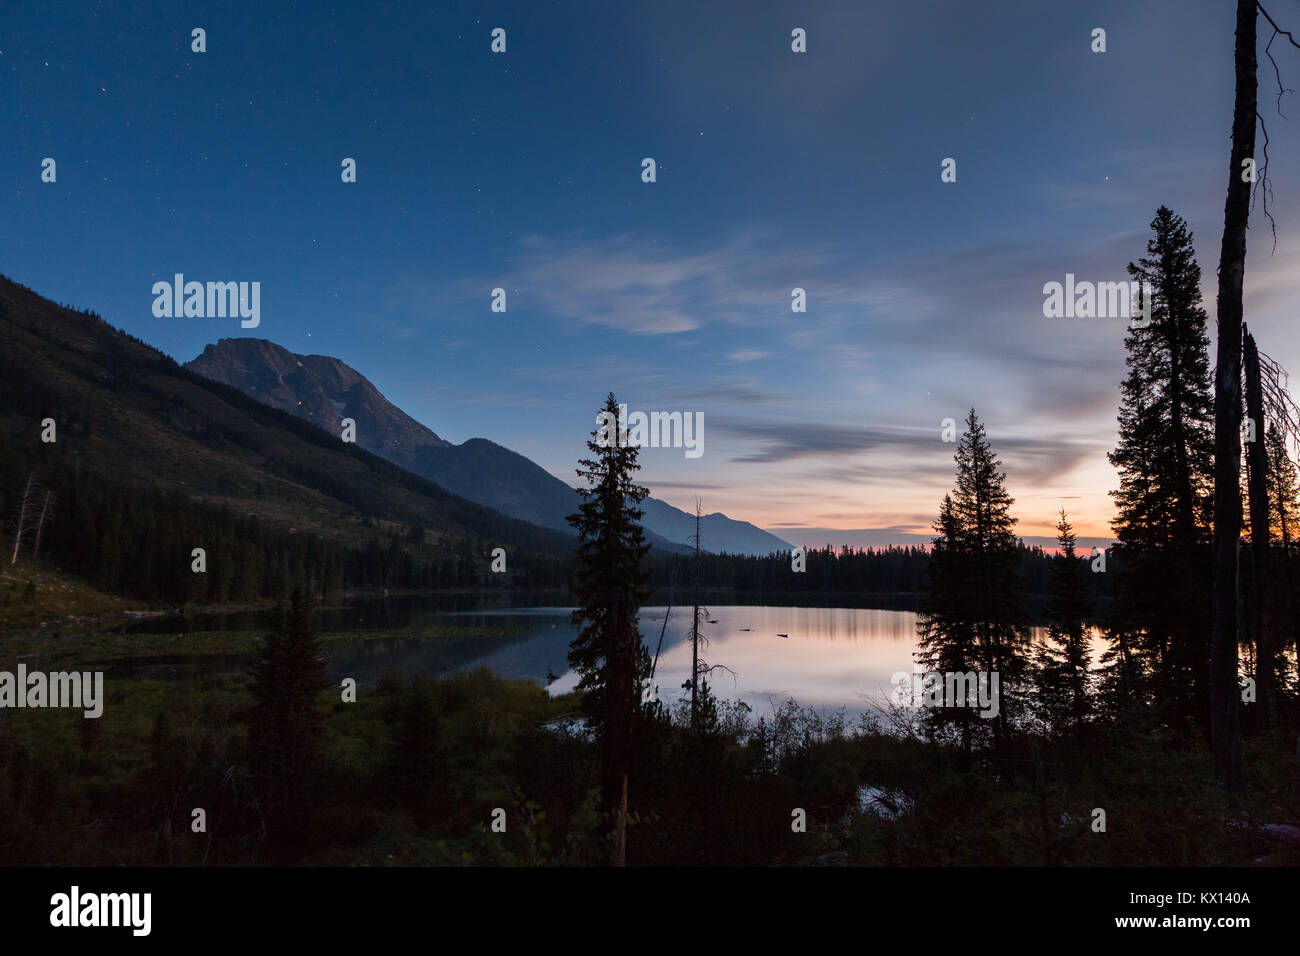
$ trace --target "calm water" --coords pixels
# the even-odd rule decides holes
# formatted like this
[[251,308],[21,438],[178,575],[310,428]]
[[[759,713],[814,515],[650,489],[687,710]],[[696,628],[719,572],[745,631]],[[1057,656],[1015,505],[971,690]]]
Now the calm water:
[[[700,632],[707,640],[700,653],[706,663],[724,665],[734,674],[718,670],[710,682],[720,698],[744,701],[761,715],[791,696],[803,705],[829,710],[844,707],[851,718],[888,698],[894,672],[911,672],[918,615],[906,610],[749,606],[712,607]],[[466,611],[436,610],[398,615],[393,626],[416,627],[424,620],[465,629],[465,637],[424,641],[407,637],[331,641],[327,646],[333,678],[354,677],[361,686],[373,686],[387,671],[442,676],[485,666],[503,678],[534,680],[557,694],[572,690],[578,680],[567,664],[567,652],[574,635],[567,607],[526,607]],[[664,627],[665,607],[646,607],[640,617],[642,635],[651,656],[659,655],[655,679],[660,699],[670,703],[682,697],[691,662],[690,608],[673,608]],[[240,658],[186,658],[122,664],[122,671],[162,676],[237,671],[245,665]],[[368,612],[363,623],[373,628],[379,622]],[[494,633],[506,627],[515,633]]]
[[[709,622],[701,622],[701,633],[707,640],[700,653],[706,663],[725,665],[735,675],[719,670],[709,679],[715,693],[721,698],[745,701],[760,715],[791,696],[805,706],[832,709],[844,706],[851,715],[869,708],[866,700],[885,700],[893,672],[912,670],[916,617],[914,612],[875,609],[730,606],[710,609]],[[691,608],[674,608],[669,616],[655,677],[661,700],[674,701],[688,692],[680,686],[689,679],[692,653],[690,638]],[[658,644],[665,608],[644,608],[640,625],[652,658]],[[566,668],[563,676],[551,686],[556,693],[573,689],[577,676]]]

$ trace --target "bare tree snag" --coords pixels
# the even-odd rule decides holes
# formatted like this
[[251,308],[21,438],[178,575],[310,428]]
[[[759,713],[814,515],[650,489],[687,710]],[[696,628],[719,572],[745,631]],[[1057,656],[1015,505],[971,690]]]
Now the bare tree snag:
[[10,565],[16,564],[22,537],[26,529],[26,521],[29,507],[32,503],[31,497],[35,475],[34,469],[29,475],[20,503],[14,537],[14,547]]
[[1246,232],[1250,206],[1250,185],[1242,175],[1243,161],[1254,157],[1257,108],[1256,0],[1238,0],[1235,52],[1235,95],[1229,177],[1219,269],[1217,359],[1215,386],[1215,467],[1213,614],[1211,665],[1211,729],[1216,781],[1234,806],[1239,802],[1244,786],[1241,754],[1238,667],[1238,583],[1239,541],[1242,521],[1240,487],[1241,353]]

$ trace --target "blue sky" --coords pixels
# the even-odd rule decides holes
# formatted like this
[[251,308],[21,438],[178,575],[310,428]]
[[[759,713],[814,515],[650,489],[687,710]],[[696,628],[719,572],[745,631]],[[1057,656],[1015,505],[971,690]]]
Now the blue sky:
[[[1168,203],[1194,230],[1211,325],[1231,119],[1233,2],[1206,2],[629,3],[166,3],[9,3],[0,22],[0,271],[55,300],[89,308],[184,362],[221,337],[255,335],[300,352],[336,355],[368,376],[393,401],[449,441],[485,436],[527,455],[567,481],[607,390],[635,409],[704,413],[704,455],[688,460],[680,449],[645,449],[642,476],[659,498],[752,521],[796,542],[901,540],[925,532],[952,477],[952,445],[940,442],[940,421],[976,407],[1004,461],[1024,535],[1047,535],[1064,505],[1084,536],[1106,534],[1118,383],[1123,375],[1123,319],[1044,319],[1042,285],[1071,273],[1094,282],[1126,279],[1124,266],[1142,253],[1156,207]],[[1300,371],[1294,308],[1300,291],[1300,97],[1289,95],[1276,115],[1272,69],[1262,61],[1260,108],[1269,127],[1278,251],[1257,212],[1249,240],[1246,316],[1264,351]],[[245,331],[236,319],[153,317],[151,285],[179,271],[189,279],[260,281],[261,326]],[[1300,52],[1274,43],[1285,81],[1300,88]],[[1273,15],[1300,29],[1300,12],[1279,1]],[[789,311],[794,286],[807,289],[808,312]],[[490,312],[490,291],[507,289],[508,312]],[[342,158],[356,158],[358,182],[340,182]],[[41,183],[42,158],[56,158],[58,182]],[[1106,29],[1107,53],[1090,52],[1092,28]],[[207,30],[207,53],[190,51],[192,28]],[[792,28],[807,30],[807,53],[790,51]],[[939,181],[943,158],[957,159],[957,182]],[[490,52],[492,28],[506,29],[506,53]],[[641,182],[642,158],[656,158],[657,182]],[[877,529],[838,537],[823,529]]]

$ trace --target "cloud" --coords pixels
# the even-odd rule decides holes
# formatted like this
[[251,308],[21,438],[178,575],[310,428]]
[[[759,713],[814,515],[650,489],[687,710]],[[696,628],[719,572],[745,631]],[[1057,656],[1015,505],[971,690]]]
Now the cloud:
[[639,479],[640,483],[654,490],[665,488],[693,490],[728,490],[730,486],[721,484],[696,482],[659,481],[647,478],[643,480]]
[[[1070,489],[1070,473],[1090,463],[1104,469],[1105,454],[1114,444],[1119,382],[1124,378],[1124,320],[1043,317],[1043,284],[1073,272],[1080,281],[1127,280],[1126,264],[1144,254],[1151,210],[1133,214],[1131,228],[1058,233],[1045,239],[974,239],[872,261],[855,248],[807,243],[783,247],[781,236],[753,230],[687,243],[620,235],[532,236],[523,241],[505,276],[457,281],[474,303],[485,304],[484,289],[500,283],[511,290],[510,309],[536,309],[563,334],[593,324],[652,339],[631,345],[617,336],[599,335],[597,350],[581,353],[581,363],[634,407],[695,409],[706,413],[711,461],[785,467],[776,474],[827,491],[830,482],[869,483],[888,496],[951,487],[953,447],[938,443],[939,422],[975,406],[1012,484],[1029,497]],[[1247,305],[1276,307],[1284,303],[1297,254],[1288,244],[1255,270]],[[527,380],[574,390],[573,361],[512,369]],[[1285,361],[1289,339],[1261,321],[1261,346]],[[788,293],[794,283],[808,289],[810,313],[791,317]],[[759,358],[771,361],[761,376],[734,374]],[[1202,236],[1201,260],[1213,254]]]
[[754,237],[742,233],[717,246],[693,252],[674,249],[666,244],[625,234],[601,239],[531,236],[526,239],[513,282],[521,288],[523,296],[554,316],[606,326],[634,334],[661,335],[693,331],[717,319],[740,315],[743,308],[756,306],[771,282],[762,278],[754,259]]
[[787,395],[749,380],[721,381],[715,385],[702,387],[694,383],[670,386],[663,390],[671,402],[691,404],[704,404],[733,402],[741,406],[758,403],[790,403],[793,399]]
[[912,444],[908,430],[883,428],[873,430],[859,426],[829,424],[818,422],[761,423],[724,420],[715,424],[715,429],[729,435],[756,440],[762,446],[760,450],[730,460],[738,462],[781,462],[809,456],[853,454],[874,449],[886,444]]
[[[886,479],[915,486],[952,481],[956,444],[940,442],[938,428],[838,425],[819,422],[792,422],[776,423],[724,420],[713,423],[716,432],[756,442],[757,448],[729,459],[738,463],[774,463],[810,459],[828,459],[826,464],[801,470],[799,478],[818,485],[828,482],[851,484]],[[1059,479],[1085,461],[1104,455],[1109,445],[1085,435],[1066,435],[1058,428],[1051,431],[1036,430],[1030,434],[994,433],[988,437],[1007,474],[1020,484],[1043,485]],[[870,457],[846,463],[842,459],[870,452]]]

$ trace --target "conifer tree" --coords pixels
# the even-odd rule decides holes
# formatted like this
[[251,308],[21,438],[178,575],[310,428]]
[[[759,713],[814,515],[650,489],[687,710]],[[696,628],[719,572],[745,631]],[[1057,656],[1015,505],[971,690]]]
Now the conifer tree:
[[1038,710],[1054,733],[1070,732],[1079,737],[1092,711],[1091,693],[1093,680],[1090,673],[1086,621],[1092,612],[1091,599],[1085,575],[1089,573],[1085,563],[1076,556],[1074,530],[1062,509],[1057,526],[1058,552],[1052,560],[1051,595],[1047,611],[1050,622],[1047,641],[1039,647],[1037,657]]
[[[988,443],[982,423],[971,408],[955,459],[957,465],[956,488],[942,503],[932,555],[930,587],[921,619],[918,660],[930,670],[960,672],[975,671],[998,676],[999,696],[997,714],[987,721],[999,746],[1005,741],[1028,668],[1028,644],[1020,552],[1010,508],[1014,501],[1006,490],[1001,464]],[[944,707],[930,715],[932,723],[955,722],[960,723],[964,748],[969,752],[976,725],[970,717],[977,713],[973,687],[965,688],[966,700],[948,700],[945,692]]]
[[1283,543],[1287,551],[1300,530],[1300,480],[1295,462],[1288,455],[1282,435],[1275,424],[1270,424],[1266,433],[1267,469],[1267,481],[1272,541]]
[[439,752],[439,723],[431,679],[421,674],[403,689],[397,704],[395,717],[396,727],[392,750],[392,774],[397,791],[415,810],[421,819],[426,818],[432,803],[438,774]]
[[[963,672],[978,668],[975,628],[969,614],[973,597],[972,581],[968,572],[967,541],[950,493],[944,496],[938,517],[933,526],[938,535],[932,542],[928,572],[928,583],[918,624],[919,628],[917,662],[928,671]],[[963,750],[969,758],[974,736],[973,710],[968,706],[950,706],[957,702],[945,700],[945,706],[926,715],[932,731],[945,727],[954,728],[959,732]]]
[[315,749],[321,723],[317,697],[327,682],[323,646],[315,632],[315,603],[306,588],[296,587],[292,592],[289,607],[277,606],[275,625],[265,639],[258,659],[254,663],[252,692],[256,702],[254,718],[254,757],[266,783],[272,814],[290,805],[301,792]]
[[1279,650],[1289,642],[1293,648],[1298,677],[1300,677],[1300,587],[1297,582],[1296,567],[1298,555],[1294,544],[1300,525],[1300,480],[1296,465],[1287,452],[1283,435],[1273,423],[1266,432],[1267,470],[1267,487],[1272,541],[1280,550],[1277,574],[1279,581],[1273,593],[1277,596],[1281,611],[1288,620],[1288,630],[1277,643]]
[[618,403],[610,392],[602,414],[603,424],[586,444],[594,458],[581,460],[577,473],[587,484],[577,490],[584,501],[568,520],[578,532],[573,590],[578,607],[571,619],[578,633],[571,645],[568,660],[579,676],[577,688],[583,695],[583,711],[601,744],[601,809],[613,826],[611,861],[616,867],[625,864],[629,764],[631,744],[637,728],[642,682],[650,676],[650,658],[642,642],[637,617],[641,604],[649,594],[643,560],[649,550],[640,521],[644,512],[636,506],[648,495],[648,490],[633,483],[633,473],[639,470],[637,447],[629,445],[628,436],[618,419]]
[[1129,265],[1130,276],[1149,285],[1148,324],[1131,327],[1126,338],[1128,374],[1121,387],[1119,443],[1108,459],[1119,473],[1120,487],[1111,493],[1117,509],[1112,523],[1124,572],[1119,590],[1119,619],[1133,629],[1133,658],[1149,678],[1159,701],[1181,716],[1204,721],[1208,715],[1210,583],[1209,547],[1213,485],[1213,402],[1209,374],[1207,320],[1199,292],[1201,275],[1187,223],[1163,205],[1152,221],[1146,256]]

